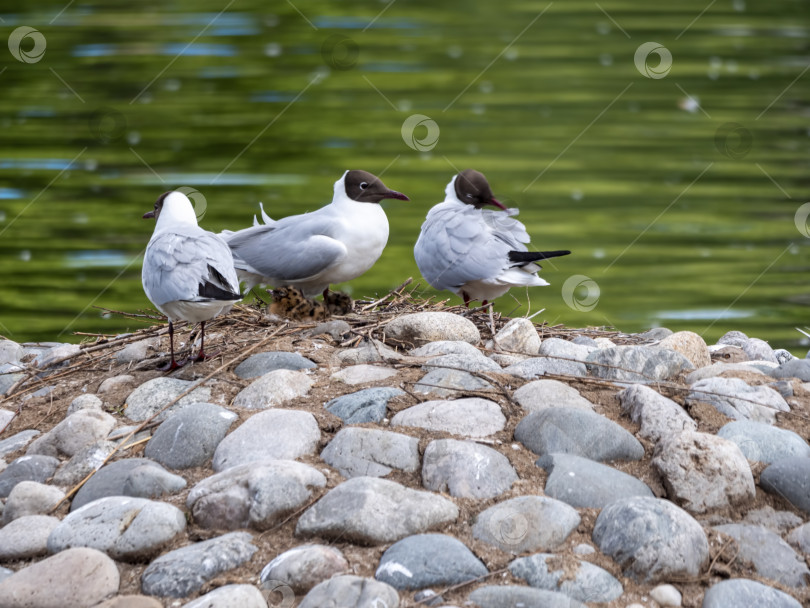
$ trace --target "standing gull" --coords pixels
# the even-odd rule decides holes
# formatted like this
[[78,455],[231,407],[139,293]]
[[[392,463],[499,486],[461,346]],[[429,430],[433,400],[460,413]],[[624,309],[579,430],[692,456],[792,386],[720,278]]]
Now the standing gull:
[[156,220],[155,230],[147,246],[143,264],[142,279],[144,290],[149,299],[169,320],[171,360],[163,371],[172,370],[182,366],[175,361],[173,345],[173,321],[180,320],[201,323],[201,343],[197,361],[205,360],[204,343],[205,322],[229,310],[235,302],[241,299],[230,249],[222,238],[199,227],[192,204],[185,194],[178,191],[169,191],[158,197],[153,210],[143,214],[143,219],[152,218]]
[[[529,252],[526,245],[530,240],[524,225],[513,217],[518,214],[518,209],[508,209],[494,197],[489,184],[482,173],[469,169],[454,176],[445,189],[446,198],[429,211],[414,249],[415,259],[421,273],[431,286],[440,290],[448,290],[462,297],[467,307],[470,301],[481,300],[483,305],[504,294],[513,286],[544,286],[549,284],[536,274],[541,268],[535,261],[570,254],[567,250],[540,252]],[[501,210],[496,211],[483,209],[484,205],[493,205]]]
[[313,212],[272,220],[261,209],[265,222],[239,231],[221,233],[232,250],[237,274],[246,286],[245,293],[258,284],[268,284],[276,287],[287,286],[298,287],[308,298],[327,291],[330,284],[348,281],[361,275],[371,268],[380,256],[387,242],[389,231],[387,216],[379,204],[382,199],[410,200],[405,195],[388,189],[379,178],[365,171],[349,170],[334,184],[334,195],[331,203]]

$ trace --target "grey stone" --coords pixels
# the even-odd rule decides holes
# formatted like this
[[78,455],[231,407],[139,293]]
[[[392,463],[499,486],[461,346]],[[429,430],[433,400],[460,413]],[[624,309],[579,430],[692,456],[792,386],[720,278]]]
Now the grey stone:
[[785,349],[774,349],[773,353],[776,359],[776,362],[781,365],[791,360],[797,358]]
[[599,348],[598,343],[592,338],[584,335],[580,335],[575,337],[570,341],[575,344],[587,346],[594,348]]
[[40,431],[33,429],[28,429],[19,432],[7,438],[0,441],[0,458],[21,449],[27,445],[31,440],[40,435]]
[[588,371],[593,376],[609,380],[639,382],[652,382],[670,380],[682,373],[694,370],[694,365],[680,353],[671,350],[649,346],[616,346],[611,348],[601,349],[592,352],[588,357],[586,363]]
[[19,363],[24,355],[24,349],[20,344],[8,339],[0,339],[0,365],[8,363]]
[[596,349],[596,347],[586,346],[558,338],[553,337],[544,339],[538,351],[541,356],[577,360],[575,361],[585,362],[589,354]]
[[184,469],[203,465],[212,457],[218,445],[224,438],[232,424],[237,418],[236,414],[214,404],[200,402],[189,405],[166,419],[155,431],[153,436],[146,445],[144,456],[173,469]]
[[418,534],[403,539],[395,543],[385,551],[375,574],[376,579],[386,583],[399,590],[423,589],[433,585],[453,585],[488,574],[488,569],[462,542],[453,537],[441,534]]
[[794,396],[794,391],[792,383],[790,380],[782,380],[769,383],[768,386],[772,388],[785,398]]
[[458,354],[452,354],[442,355],[432,358],[425,362],[423,369],[430,371],[437,368],[447,368],[470,372],[501,372],[500,366],[495,362],[478,352],[476,355]]
[[477,348],[468,342],[455,340],[441,340],[437,341],[433,341],[410,351],[410,356],[421,357],[433,357],[450,354],[480,355],[482,353]]
[[334,340],[341,340],[345,334],[351,331],[351,327],[346,321],[337,319],[318,324],[313,328],[304,332],[304,334],[313,338],[324,334],[328,335]]
[[805,554],[810,554],[810,521],[798,527],[791,531],[787,538],[788,542],[792,544]]
[[477,397],[452,400],[443,400],[427,401],[398,412],[391,420],[391,426],[415,427],[433,431],[442,431],[467,437],[486,437],[504,429],[506,420],[498,404],[492,401]]
[[718,436],[731,441],[738,445],[745,457],[749,460],[770,463],[792,456],[798,456],[810,458],[810,446],[797,433],[763,423],[746,420],[741,420],[726,424],[717,432]]
[[88,547],[100,550],[115,559],[126,561],[136,561],[156,555],[159,551],[186,528],[186,521],[183,512],[173,505],[141,498],[131,497],[112,496],[96,500],[72,511],[52,532],[47,543],[50,553],[56,553],[75,547]]
[[26,567],[18,571],[0,582],[0,598],[3,598],[3,608],[83,608],[94,606],[109,596],[118,593],[120,578],[119,571],[114,561],[100,551],[87,548],[76,548],[67,550]]
[[582,520],[576,510],[563,502],[544,496],[521,496],[497,504],[485,510],[478,515],[472,528],[473,537],[494,546],[507,553],[518,554],[526,552],[551,550],[563,543]]
[[797,378],[804,382],[810,381],[810,360],[795,358],[787,361],[772,371],[771,375],[776,378]]
[[732,579],[716,583],[706,591],[701,608],[725,608],[736,607],[757,608],[801,608],[801,604],[789,595],[774,588],[755,581],[744,579]]
[[7,391],[25,376],[24,372],[24,368],[19,365],[8,363],[0,365],[0,395],[5,395]]
[[0,474],[0,498],[6,498],[15,486],[22,481],[31,481],[44,482],[53,475],[59,463],[58,459],[50,456],[38,455],[26,455],[18,458],[10,463]]
[[687,402],[701,401],[709,404],[723,414],[735,420],[749,419],[770,424],[774,422],[776,411],[790,411],[789,407],[781,395],[767,386],[750,386],[740,379],[715,377],[699,381],[690,386],[691,391],[686,398]]
[[76,494],[72,502],[71,511],[74,511],[88,503],[107,496],[131,496],[143,498],[153,498],[178,491],[187,485],[183,478],[168,472],[159,464],[147,459],[139,458],[129,458],[112,462],[99,469],[81,488]]
[[321,458],[328,464],[339,471],[343,476],[348,478],[360,476],[383,477],[395,469],[410,472],[418,471],[420,463],[418,438],[392,432],[373,429],[351,427],[340,430],[321,453]]
[[301,456],[314,453],[320,440],[320,430],[313,415],[303,411],[279,409],[269,409],[253,415],[223,440],[219,443],[213,458],[213,471],[220,472],[231,467],[259,460],[293,460]]
[[703,513],[713,509],[724,508],[745,503],[754,499],[756,495],[754,479],[747,461],[735,443],[711,434],[689,431],[661,439],[656,446],[651,465],[660,475],[671,500],[693,513]]
[[637,334],[637,337],[647,342],[656,342],[666,338],[674,333],[672,330],[664,327],[655,327],[641,333]]
[[653,496],[652,491],[644,482],[628,474],[585,458],[569,454],[553,453],[541,457],[536,463],[549,473],[544,490],[545,494],[577,508],[601,508],[617,499],[632,496]]
[[250,559],[258,548],[251,543],[253,537],[247,532],[232,532],[212,539],[192,544],[169,552],[153,560],[142,574],[141,583],[143,592],[150,595],[174,597],[185,597],[197,591],[208,581],[220,574],[239,566]]
[[107,457],[112,453],[115,448],[116,444],[111,441],[101,440],[84,448],[72,456],[70,460],[61,466],[52,479],[53,484],[64,486],[72,486],[77,484],[89,474],[101,467]]
[[136,380],[134,376],[126,374],[120,375],[108,378],[103,381],[97,390],[98,394],[103,394],[130,387],[135,384]]
[[58,424],[50,431],[39,437],[31,443],[26,452],[28,454],[39,454],[50,456],[66,455],[71,457],[88,446],[105,439],[115,425],[115,419],[110,415],[102,411],[85,409],[67,417]]
[[725,334],[718,340],[717,344],[736,346],[742,348],[749,340],[748,336],[742,332],[734,330],[735,331],[730,331]]
[[560,381],[549,379],[542,379],[526,383],[513,393],[514,400],[528,413],[555,407],[593,410],[593,404],[581,396],[577,390]]
[[750,525],[734,523],[724,525],[714,526],[716,530],[728,535],[735,539],[739,550],[738,557],[744,560],[752,562],[758,574],[765,578],[771,579],[788,586],[800,588],[806,586],[805,576],[810,576],[810,571],[804,561],[780,536],[760,525]]
[[468,372],[447,368],[438,368],[426,373],[413,387],[414,392],[422,394],[428,394],[438,397],[453,397],[465,392],[494,390],[490,383]]
[[573,573],[569,574],[562,566],[554,563],[559,557],[546,553],[539,553],[534,555],[513,560],[509,566],[509,570],[514,576],[526,580],[532,587],[561,592],[579,601],[605,603],[616,599],[622,595],[623,588],[620,582],[605,570],[586,561],[576,560],[576,565],[572,567]]
[[515,428],[515,438],[536,454],[541,456],[551,453],[565,453],[577,455],[597,461],[624,460],[640,460],[644,455],[644,448],[630,433],[616,423],[596,413],[584,410],[563,408],[551,408],[528,414]]
[[501,350],[531,355],[537,355],[539,349],[541,344],[541,340],[533,323],[527,318],[513,318],[502,328],[496,334],[493,340],[488,341],[486,345],[487,349]]
[[366,340],[359,346],[355,348],[341,350],[337,352],[334,358],[336,363],[344,365],[352,365],[387,361],[394,362],[404,359],[403,355],[387,346],[383,342],[373,339],[370,342]]
[[425,488],[438,492],[447,492],[453,497],[485,499],[497,496],[507,491],[518,478],[517,474],[507,458],[492,448],[470,441],[462,441],[451,439],[441,439],[430,442],[424,452],[422,472],[422,483]]
[[393,542],[409,535],[424,532],[434,527],[455,521],[459,514],[458,509],[451,501],[431,493],[410,489],[391,481],[377,478],[358,477],[339,484],[301,515],[296,526],[296,535],[305,537],[316,536],[367,545],[372,545]]
[[498,352],[493,352],[488,355],[488,357],[497,363],[502,367],[507,367],[511,365],[519,363],[533,357],[528,355]]
[[158,420],[165,419],[171,412],[191,403],[211,401],[211,388],[207,386],[201,386],[194,382],[173,378],[160,377],[147,381],[136,388],[128,395],[124,415],[132,421],[141,422],[151,417],[191,387],[196,386],[190,393],[186,395],[159,416]]
[[767,342],[756,338],[749,338],[741,347],[750,361],[765,361],[777,363],[777,360],[774,351]]
[[360,424],[368,422],[381,422],[385,417],[388,402],[393,398],[406,394],[401,389],[385,387],[372,387],[332,399],[324,405],[326,409],[343,420],[346,424]]
[[746,515],[742,523],[756,525],[760,525],[780,535],[797,526],[801,525],[803,520],[791,512],[787,511],[777,511],[768,505],[762,508],[749,511]]
[[782,496],[798,509],[810,514],[810,458],[794,456],[776,461],[765,469],[760,475],[760,485],[765,491]]
[[0,529],[0,561],[7,561],[26,559],[48,554],[47,542],[49,534],[60,523],[58,518],[45,515],[27,515],[15,519]]
[[708,541],[701,525],[686,512],[669,501],[647,497],[630,497],[617,500],[603,508],[596,520],[592,537],[602,552],[612,558],[622,569],[625,575],[638,581],[648,583],[662,582],[677,577],[696,577],[709,559]]
[[189,491],[186,503],[197,524],[205,528],[220,529],[234,529],[251,527],[260,530],[268,529],[311,500],[313,489],[326,487],[326,479],[321,472],[305,464],[286,460],[274,461],[254,462],[231,468],[202,480]]
[[273,351],[253,354],[242,362],[234,369],[234,373],[240,378],[245,379],[250,379],[262,376],[266,373],[280,369],[292,370],[294,371],[298,370],[313,369],[317,367],[315,363],[295,352]]
[[256,587],[246,584],[230,584],[218,588],[188,603],[184,604],[184,608],[267,608],[268,604],[263,594]]
[[697,431],[697,424],[679,404],[665,397],[646,385],[635,384],[618,393],[618,397],[624,412],[628,414],[633,422],[640,423],[639,435],[654,442],[666,437],[685,431]]
[[531,607],[554,608],[587,608],[584,604],[562,593],[522,586],[508,585],[498,586],[492,585],[478,588],[468,596],[468,600],[481,608],[516,608]]
[[150,350],[157,350],[159,347],[159,339],[146,339],[131,343],[126,345],[116,353],[116,361],[120,364],[125,364],[143,361],[147,358]]
[[[52,347],[37,354],[32,364],[44,370],[45,369],[55,364],[55,362],[66,357],[74,357],[81,353],[80,345],[64,343]],[[69,362],[65,360],[61,365]]]
[[342,575],[322,582],[312,589],[303,599],[298,608],[328,608],[332,607],[375,608],[399,608],[399,596],[396,590],[391,586],[373,579],[350,575]]
[[262,569],[260,576],[261,582],[281,583],[288,586],[296,593],[305,592],[325,580],[337,575],[346,573],[349,569],[349,564],[340,550],[332,546],[307,544],[293,548],[277,556]]
[[526,379],[533,379],[539,376],[546,375],[557,375],[583,377],[587,375],[587,371],[584,363],[576,361],[572,361],[547,357],[534,357],[518,363],[510,365],[504,369],[504,372]]
[[64,498],[65,493],[56,487],[33,481],[23,481],[14,486],[9,495],[2,513],[3,524],[7,524],[16,519],[27,516],[43,514],[47,514]]
[[716,362],[709,366],[698,369],[690,373],[686,377],[686,383],[691,385],[701,380],[712,378],[728,373],[732,373],[743,372],[749,374],[756,374],[764,376],[769,374],[751,363],[730,363]]
[[480,340],[480,334],[472,321],[458,315],[448,312],[420,312],[402,315],[385,325],[386,335],[398,341],[418,345],[441,340],[460,340],[476,345]]
[[69,416],[81,410],[87,409],[94,410],[101,410],[103,404],[102,400],[93,394],[84,394],[75,398],[71,403],[68,408],[66,416]]
[[249,409],[265,409],[281,405],[293,399],[306,395],[314,383],[312,379],[304,372],[294,371],[287,369],[277,369],[261,376],[237,394],[233,401],[233,406]]
[[331,378],[349,385],[353,385],[380,381],[389,379],[397,374],[396,370],[386,367],[378,366],[367,364],[359,364],[350,366],[332,374]]

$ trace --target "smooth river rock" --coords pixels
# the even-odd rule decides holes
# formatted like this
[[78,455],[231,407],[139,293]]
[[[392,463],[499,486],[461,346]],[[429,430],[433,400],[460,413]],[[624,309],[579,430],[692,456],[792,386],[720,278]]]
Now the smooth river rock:
[[507,422],[498,403],[477,397],[452,400],[441,400],[427,401],[413,406],[399,412],[391,419],[391,426],[417,427],[433,431],[442,431],[461,436],[474,438],[487,436],[502,430]]
[[442,340],[458,340],[476,344],[480,341],[480,335],[478,329],[472,321],[458,315],[448,312],[420,312],[398,316],[385,326],[386,335],[396,340],[418,346],[431,342]]
[[418,438],[393,432],[366,428],[348,427],[340,430],[321,453],[321,458],[347,478],[360,476],[383,477],[395,469],[413,472],[419,469],[420,462]]
[[517,474],[507,458],[499,452],[489,447],[470,441],[462,441],[450,439],[432,440],[428,445],[423,456],[422,481],[424,487],[435,492],[447,492],[452,496],[462,498],[492,498],[508,490],[518,478]]

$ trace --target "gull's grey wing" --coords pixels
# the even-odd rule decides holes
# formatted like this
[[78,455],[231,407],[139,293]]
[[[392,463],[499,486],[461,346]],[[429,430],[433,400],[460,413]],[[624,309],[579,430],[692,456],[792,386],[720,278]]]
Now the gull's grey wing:
[[299,281],[315,276],[327,268],[343,259],[348,253],[345,245],[331,236],[337,220],[313,213],[280,219],[271,225],[260,225],[241,230],[226,237],[227,242],[231,249],[237,267],[279,281]]
[[441,203],[429,212],[414,250],[415,259],[422,275],[434,288],[457,292],[459,287],[470,281],[495,278],[510,266],[508,255],[511,250],[525,251],[524,239],[528,242],[528,236],[523,225],[511,217],[516,211],[482,211],[470,206]]
[[165,230],[154,234],[147,247],[144,259],[142,274],[143,285],[147,296],[153,303],[159,306],[169,302],[181,300],[191,301],[210,300],[239,300],[238,280],[233,265],[233,259],[229,248],[223,239],[216,235],[199,228],[194,229],[183,227],[176,230]]

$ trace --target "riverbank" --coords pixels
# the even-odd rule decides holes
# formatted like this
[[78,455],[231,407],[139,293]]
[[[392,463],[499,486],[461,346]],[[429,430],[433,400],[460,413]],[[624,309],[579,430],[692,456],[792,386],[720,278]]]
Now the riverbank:
[[[527,605],[569,606],[746,605],[767,594],[769,606],[797,606],[810,600],[807,583],[810,548],[810,363],[735,331],[708,346],[697,334],[656,329],[641,334],[547,326],[410,298],[404,291],[375,302],[357,302],[353,313],[321,324],[284,321],[248,305],[207,327],[206,347],[220,356],[167,374],[157,371],[169,347],[164,324],[93,344],[25,346],[0,341],[0,390],[6,394],[0,405],[0,496],[4,501],[0,539],[0,594],[20,606],[95,605],[108,596],[144,595],[126,606],[226,605],[224,597],[243,606],[322,606],[331,597],[348,606],[477,605],[488,607]],[[433,605],[424,588],[443,596]]]

